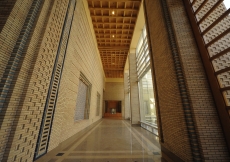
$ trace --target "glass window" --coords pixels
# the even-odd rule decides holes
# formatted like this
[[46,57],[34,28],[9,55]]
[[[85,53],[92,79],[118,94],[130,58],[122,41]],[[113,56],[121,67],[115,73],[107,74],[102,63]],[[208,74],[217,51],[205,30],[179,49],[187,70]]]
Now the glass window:
[[139,78],[141,78],[146,72],[146,70],[150,69],[150,62],[149,53],[149,49],[147,41],[146,29],[144,26],[144,30],[143,28],[142,33],[139,39],[139,40],[136,50],[137,66],[138,79]]
[[141,118],[141,122],[147,123],[152,125],[157,126],[156,111],[155,104],[155,100],[153,90],[152,78],[151,71],[150,69],[140,80],[139,82],[140,102]]
[[90,82],[87,80],[85,76],[81,73],[79,81],[78,90],[77,100],[75,114],[75,121],[79,120],[88,119],[89,119],[90,105],[91,86]]
[[152,77],[151,72],[149,50],[147,39],[147,34],[145,26],[139,39],[139,41],[136,50],[137,65],[137,69],[139,85],[140,106],[141,118],[141,122],[151,126],[154,127],[155,131],[151,131],[158,135],[157,130],[157,120],[156,115],[155,100],[153,90]]

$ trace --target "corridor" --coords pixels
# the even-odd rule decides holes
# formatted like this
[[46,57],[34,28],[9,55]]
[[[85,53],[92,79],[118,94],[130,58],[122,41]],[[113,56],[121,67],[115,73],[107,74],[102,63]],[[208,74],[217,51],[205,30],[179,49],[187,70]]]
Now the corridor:
[[157,162],[161,161],[160,148],[158,141],[158,137],[154,135],[146,130],[140,127],[131,127],[128,120],[103,119],[88,127],[61,144],[55,149],[51,151],[36,161],[37,162]]

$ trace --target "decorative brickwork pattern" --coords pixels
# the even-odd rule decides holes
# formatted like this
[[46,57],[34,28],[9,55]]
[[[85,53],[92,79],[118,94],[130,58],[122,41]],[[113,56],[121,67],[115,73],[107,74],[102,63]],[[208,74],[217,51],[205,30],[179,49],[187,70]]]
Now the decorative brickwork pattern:
[[[7,20],[2,20],[5,22],[4,26],[0,32],[0,41],[1,39],[0,48],[0,63],[1,61],[0,68],[0,80],[3,76],[4,71],[5,73],[6,64],[7,64],[14,47],[18,38],[23,25],[32,3],[32,1],[30,0],[25,0],[27,1],[21,0],[17,0]],[[0,5],[1,6],[5,7],[4,6],[4,5]],[[2,3],[6,4],[3,2],[2,2]]]
[[59,85],[63,67],[66,51],[69,35],[71,27],[75,5],[76,4],[75,0],[70,0],[67,14],[66,15],[65,21],[58,50],[55,62],[49,89],[45,107],[42,119],[41,127],[40,130],[36,149],[35,158],[37,158],[46,153],[48,145],[52,124],[54,114],[56,105],[56,101],[58,96]]
[[[150,49],[151,57],[154,67],[151,68],[154,70],[155,84],[156,84],[158,100],[156,100],[160,114],[161,119],[157,119],[159,120],[161,125],[157,126],[162,128],[159,135],[161,143],[161,146],[165,148],[177,156],[184,161],[192,161],[192,155],[186,126],[184,112],[179,90],[179,86],[176,77],[176,71],[175,66],[173,61],[172,52],[169,44],[168,31],[167,33],[165,22],[161,5],[161,0],[145,0],[145,6],[146,12],[145,16],[147,21],[146,20],[146,25],[151,44],[149,45]],[[165,157],[165,151],[161,154]]]
[[[35,32],[32,36],[30,33],[31,28],[33,25],[34,18],[37,16],[35,12],[31,19],[32,11],[30,16],[28,16],[23,28],[17,41],[17,45],[14,48],[14,53],[7,55],[11,56],[11,61],[9,61],[7,66],[8,70],[15,71],[12,73],[11,71],[10,76],[11,82],[7,81],[8,87],[7,85],[8,91],[4,90],[5,96],[7,98],[1,98],[1,100],[6,102],[2,102],[1,111],[0,123],[1,127],[0,132],[2,141],[0,147],[1,149],[0,162],[3,156],[13,123],[16,112],[18,108],[19,103],[25,83],[24,83],[26,79],[28,74],[28,69],[25,67],[29,67],[29,65],[32,62],[27,60],[30,60],[37,46],[39,33],[39,28],[43,29],[38,25],[38,27],[31,29]],[[10,40],[3,43],[6,48],[8,45],[8,50],[10,50],[9,45],[11,46],[10,43],[14,42],[15,36],[4,38]],[[24,5],[26,4],[21,3],[21,9],[17,8],[11,12],[13,13],[25,10]],[[34,10],[36,6],[36,11],[36,13],[41,2],[37,1],[34,1],[34,6],[30,9]],[[13,30],[10,34],[16,34],[14,28],[9,28],[5,30]],[[45,20],[37,20],[37,24],[41,23]],[[31,40],[29,44],[25,43],[26,39]],[[13,69],[10,63],[17,62],[13,64],[14,68]],[[2,77],[2,81],[7,78],[5,74],[3,79]],[[3,47],[0,51],[1,52],[5,52]],[[0,62],[1,65],[5,64],[5,62]],[[2,83],[0,89],[4,88]],[[10,27],[14,27],[14,22]],[[20,55],[19,57],[15,58],[16,55]],[[16,4],[17,6],[18,2],[17,0]],[[21,59],[20,56],[24,56]],[[26,55],[27,51],[29,54]],[[16,17],[20,15],[19,13]],[[6,25],[8,25],[7,20]],[[3,31],[6,29],[4,27]],[[20,49],[18,50],[18,46]],[[6,70],[5,73],[6,74]]]
[[[103,95],[104,75],[99,53],[97,49],[97,45],[89,14],[87,2],[84,0],[77,0],[69,39],[65,61],[61,80],[60,85],[53,123],[52,128],[48,151],[50,151],[58,146],[59,144],[72,136],[88,126],[97,121],[102,117],[101,113],[97,116],[95,116],[96,112],[97,102],[97,96],[93,94],[95,94],[98,92]],[[82,72],[88,80],[92,85],[90,105],[89,119],[75,122],[74,119],[76,107],[80,74]],[[102,101],[100,105],[101,105],[100,109],[102,109]]]
[[[203,36],[204,39],[206,44],[210,43],[212,40],[221,34],[225,31],[230,28],[230,16],[227,16],[217,24]],[[208,47],[208,49],[210,57],[214,56],[230,47],[230,32],[223,37]],[[218,7],[200,24],[200,28],[202,32],[204,31],[216,20],[227,10],[223,2],[222,4],[218,5]],[[227,52],[227,53],[213,60],[212,62],[214,69],[216,72],[223,69],[230,67],[230,52]],[[197,20],[200,21],[203,17],[218,1],[219,0],[215,0],[211,1],[208,1],[196,15]],[[219,74],[217,77],[221,88],[228,87],[230,86],[230,71]],[[230,106],[230,91],[226,91],[223,93],[227,106]],[[198,0],[198,1],[194,3],[193,8],[195,12],[199,7],[204,1],[205,0]]]
[[[192,107],[192,111],[195,123],[195,126],[200,146],[201,160],[208,161],[229,161],[229,157],[219,120],[207,80],[201,60],[197,48],[190,25],[188,21],[183,2],[179,0],[167,0],[167,5],[169,10],[177,45],[179,52],[183,70],[183,73],[186,79],[186,86],[188,91],[190,104]],[[185,123],[185,116],[187,119],[187,111],[183,112],[181,108],[183,107],[175,95],[178,93],[177,88],[178,83],[175,82],[175,76],[173,76],[178,70],[175,71],[169,67],[172,65],[170,56],[168,54],[168,60],[164,59],[169,51],[167,51],[169,47],[167,43],[168,41],[166,36],[167,32],[163,32],[165,28],[164,23],[159,21],[162,18],[158,18],[161,14],[157,8],[153,14],[150,6],[159,7],[159,1],[151,2],[146,0],[147,18],[149,25],[149,31],[150,35],[155,74],[159,100],[159,104],[163,137],[162,143],[163,157],[169,157],[175,160],[179,157],[182,161],[192,161],[192,159],[198,155],[192,155],[191,152],[194,145],[190,144],[189,139],[192,137],[187,135],[186,129],[190,129],[190,125],[186,126]],[[173,156],[165,152],[165,148],[175,155],[178,157]],[[173,88],[169,85],[174,85],[174,91],[169,92]],[[171,103],[177,101],[176,107]],[[171,80],[171,83],[166,84],[167,80]],[[174,132],[176,132],[176,136],[173,136]],[[167,92],[170,96],[163,92]],[[159,44],[163,44],[160,47]],[[174,141],[178,141],[175,144]]]
[[184,113],[187,130],[189,139],[189,142],[191,147],[192,157],[193,161],[201,161],[201,153],[199,144],[198,140],[198,136],[196,128],[196,124],[194,120],[194,116],[192,112],[192,104],[190,100],[188,85],[186,83],[186,79],[187,79],[183,71],[183,67],[180,54],[179,51],[179,47],[177,46],[176,37],[176,33],[173,29],[173,18],[170,19],[170,15],[171,17],[174,12],[173,11],[173,6],[171,9],[168,4],[167,6],[167,2],[166,0],[162,0],[162,6],[164,14],[165,22],[165,23],[167,27],[168,35],[171,49],[172,57],[173,55],[174,66],[176,70],[176,76],[179,87],[180,94],[183,106]]
[[218,116],[216,109],[209,86],[204,70],[199,53],[192,34],[192,30],[189,23],[183,4],[180,0],[168,0],[168,6],[170,11],[174,29],[175,31],[177,42],[185,77],[186,77],[187,87],[189,91],[190,96],[190,100],[192,107],[196,123],[196,129],[198,133],[202,152],[202,159],[208,160],[219,161],[228,161],[229,155],[225,144],[224,138]]
[[33,2],[28,15],[27,16],[26,20],[20,33],[15,46],[14,45],[13,51],[10,56],[10,58],[8,62],[2,77],[0,83],[2,86],[0,90],[1,103],[0,106],[0,113],[3,107],[6,102],[6,99],[8,95],[8,93],[12,85],[13,80],[16,72],[19,67],[20,62],[21,64],[21,59],[24,55],[23,50],[24,49],[29,36],[36,17],[40,6],[41,4],[41,0],[35,0]]
[[[20,69],[21,71],[26,70],[25,72],[30,74],[25,78],[26,81],[24,82],[26,86],[19,88],[23,88],[21,98],[19,103],[18,110],[16,113],[17,118],[14,118],[13,125],[7,146],[4,156],[4,160],[13,161],[32,161],[38,133],[43,112],[49,84],[50,79],[56,54],[61,32],[68,2],[58,0],[53,3],[49,19],[47,25],[43,26],[46,19],[47,13],[47,9],[49,9],[49,4],[54,1],[46,1],[43,6],[42,12],[41,13],[37,24],[34,30],[33,36],[35,40],[31,39],[31,43],[25,56],[28,59],[24,59],[22,66],[25,66],[25,69],[23,68]],[[33,50],[39,52],[34,54],[37,56],[33,58]],[[42,39],[41,46],[36,43]],[[42,28],[42,34],[39,33]],[[46,27],[45,29],[42,27]],[[35,48],[39,48],[38,50]]]

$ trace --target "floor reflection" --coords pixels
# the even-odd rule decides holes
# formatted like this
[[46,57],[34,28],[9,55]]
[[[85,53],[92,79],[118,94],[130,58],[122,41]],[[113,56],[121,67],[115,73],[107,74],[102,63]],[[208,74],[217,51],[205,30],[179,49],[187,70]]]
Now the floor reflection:
[[65,148],[61,147],[54,150],[48,153],[35,162],[45,162],[43,161],[52,162],[159,162],[161,158],[160,148],[157,137],[151,133],[145,130],[140,127],[131,127],[128,120],[120,120],[104,119],[96,125],[91,129],[86,132],[81,136],[75,138],[76,140],[72,141],[71,145],[65,147]]

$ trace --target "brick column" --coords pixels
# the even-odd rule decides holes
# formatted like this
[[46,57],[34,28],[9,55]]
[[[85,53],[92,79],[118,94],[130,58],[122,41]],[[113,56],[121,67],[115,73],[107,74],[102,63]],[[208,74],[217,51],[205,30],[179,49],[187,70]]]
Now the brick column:
[[168,161],[215,161],[229,161],[229,156],[220,124],[215,105],[199,53],[184,6],[183,1],[179,0],[145,0],[145,13],[147,30],[149,37],[149,41],[151,52],[151,59],[156,80],[159,110],[160,110],[161,126],[162,130],[161,141],[162,157]]
[[124,95],[125,109],[124,107],[125,111],[125,116],[124,114],[125,119],[129,119],[130,117],[130,101],[129,94],[130,96],[129,83],[129,74],[127,70],[124,74]]
[[131,122],[132,125],[140,124],[140,110],[139,99],[138,84],[137,75],[136,58],[136,54],[134,53],[130,53],[129,56],[129,65],[130,83],[130,98]]

